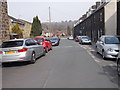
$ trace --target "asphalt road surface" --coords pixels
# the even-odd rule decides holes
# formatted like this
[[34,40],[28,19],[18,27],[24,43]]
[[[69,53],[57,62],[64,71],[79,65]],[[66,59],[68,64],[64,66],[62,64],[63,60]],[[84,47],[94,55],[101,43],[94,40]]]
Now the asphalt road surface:
[[[36,62],[35,64],[19,63],[13,63],[5,64],[5,65],[2,70],[2,84],[3,88],[118,88],[118,77],[116,76],[116,72],[115,68],[111,68],[112,66],[111,61],[107,61],[104,63],[97,55],[95,59],[94,53],[89,52],[89,48],[87,49],[88,45],[85,49],[84,45],[82,46],[81,46],[77,43],[71,40],[62,39],[60,43],[60,46],[54,47],[52,51],[51,51],[44,57],[39,58]],[[111,67],[106,64],[110,63]],[[100,60],[102,61],[99,65]],[[100,59],[98,61],[97,57],[98,58]],[[112,77],[111,75],[112,72]],[[114,76],[113,74],[114,72]]]

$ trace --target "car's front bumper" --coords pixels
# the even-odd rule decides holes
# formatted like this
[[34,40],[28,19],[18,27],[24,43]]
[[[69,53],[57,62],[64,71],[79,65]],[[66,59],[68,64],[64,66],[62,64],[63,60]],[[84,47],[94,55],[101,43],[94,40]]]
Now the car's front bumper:
[[106,51],[105,53],[105,57],[108,58],[117,58],[118,56],[118,52],[112,52]]
[[53,41],[52,46],[58,45],[60,43],[58,42],[54,42]]
[[82,43],[89,44],[91,44],[91,41],[82,41]]

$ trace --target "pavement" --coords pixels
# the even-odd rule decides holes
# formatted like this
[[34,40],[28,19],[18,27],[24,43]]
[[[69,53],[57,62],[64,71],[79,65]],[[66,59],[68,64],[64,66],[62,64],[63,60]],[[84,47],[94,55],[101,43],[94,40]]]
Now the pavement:
[[95,50],[92,46],[88,45],[81,45],[76,42],[75,42],[72,40],[62,39],[60,43],[60,46],[53,47],[53,50],[48,53],[47,54],[45,57],[42,57],[37,60],[35,64],[27,64],[26,62],[22,63],[10,63],[5,65],[2,69],[2,84],[3,88],[118,88],[120,79],[119,78],[117,75],[116,68],[116,62],[113,60],[103,60],[101,56],[97,54],[96,54]]

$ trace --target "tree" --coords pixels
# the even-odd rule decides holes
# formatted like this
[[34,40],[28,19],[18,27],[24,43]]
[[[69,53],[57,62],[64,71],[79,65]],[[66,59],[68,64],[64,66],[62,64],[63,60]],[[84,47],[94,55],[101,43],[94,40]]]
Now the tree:
[[31,36],[40,36],[42,33],[42,26],[40,21],[38,17],[39,16],[37,16],[33,18],[33,21],[31,31]]
[[23,34],[21,28],[20,30],[19,24],[17,24],[13,26],[12,29],[12,33],[15,33],[19,35],[19,38],[23,38]]
[[70,37],[71,33],[71,29],[68,25],[67,27],[67,33]]

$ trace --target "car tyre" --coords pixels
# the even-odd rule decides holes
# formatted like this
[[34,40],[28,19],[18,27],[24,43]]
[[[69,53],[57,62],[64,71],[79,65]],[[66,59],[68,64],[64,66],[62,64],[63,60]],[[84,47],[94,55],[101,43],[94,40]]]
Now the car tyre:
[[46,56],[46,50],[44,48],[43,56]]
[[48,48],[46,48],[45,52],[48,53]]
[[105,61],[106,60],[105,53],[106,52],[102,51],[102,57]]
[[50,49],[51,51],[52,49],[52,45]]
[[35,53],[32,53],[31,59],[30,63],[33,64],[37,61],[36,60]]
[[117,72],[120,77],[120,60],[118,60],[117,63]]
[[97,46],[96,47],[96,53],[99,54]]

